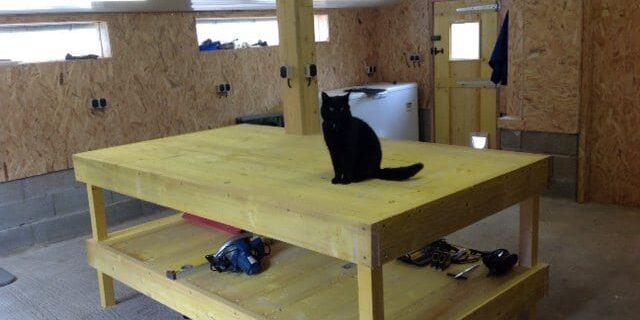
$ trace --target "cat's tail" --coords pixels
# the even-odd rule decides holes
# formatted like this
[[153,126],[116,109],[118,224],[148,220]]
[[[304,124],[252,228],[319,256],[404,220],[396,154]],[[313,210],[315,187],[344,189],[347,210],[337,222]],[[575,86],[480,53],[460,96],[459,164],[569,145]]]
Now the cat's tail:
[[378,171],[376,178],[384,180],[395,181],[401,181],[406,180],[412,177],[422,170],[424,167],[422,163],[417,163],[410,166],[405,167],[393,168],[383,168]]

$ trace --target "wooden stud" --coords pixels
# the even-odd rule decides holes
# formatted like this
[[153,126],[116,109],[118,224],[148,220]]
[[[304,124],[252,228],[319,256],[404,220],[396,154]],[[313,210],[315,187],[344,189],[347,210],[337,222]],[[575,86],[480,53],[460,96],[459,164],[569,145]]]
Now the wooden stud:
[[313,5],[312,0],[278,0],[278,19],[280,38],[280,54],[281,66],[289,66],[293,68],[293,77],[288,83],[285,79],[282,86],[283,90],[282,100],[284,108],[286,132],[290,134],[304,135],[320,133],[320,126],[318,86],[316,81],[309,82],[304,74],[305,66],[316,62]]
[[383,283],[383,267],[370,268],[362,265],[358,265],[358,288],[359,310],[359,320],[380,320],[384,319],[384,306]]
[[[441,40],[438,44],[438,48],[446,48],[446,54],[435,55],[434,62],[435,81],[438,83],[439,79],[446,79],[451,78],[450,69],[450,65],[448,60],[449,52],[449,31],[445,31],[449,29],[448,21],[444,17],[443,9],[444,3],[437,2],[433,4],[434,6],[434,33],[442,36]],[[448,144],[451,142],[451,130],[450,126],[451,116],[450,106],[451,94],[451,89],[440,87],[436,85],[435,90],[435,98],[434,109],[435,115],[434,119],[435,135],[435,143]]]
[[[498,109],[497,88],[480,89],[480,106],[481,110],[480,131],[489,133],[489,147],[493,149],[498,149],[498,134],[497,127]],[[481,64],[480,79],[490,79],[493,70],[489,65],[489,61],[493,51],[495,43],[498,37],[498,21],[496,12],[483,12],[481,16],[482,39],[481,40]]]
[[[539,196],[533,196],[520,203],[520,235],[519,253],[520,265],[529,268],[535,266],[538,262],[538,244],[539,222]],[[521,314],[519,318],[529,320],[537,318],[537,310],[535,304],[526,311]]]
[[113,278],[97,270],[98,283],[98,287],[100,296],[100,301],[102,308],[107,308],[116,305],[115,294],[115,290]]
[[520,205],[520,243],[519,247],[520,251],[520,265],[529,268],[538,263],[538,240],[539,218],[539,196],[534,196],[522,201]]
[[[93,237],[94,240],[99,241],[107,240],[108,236],[108,232],[105,209],[104,195],[104,191],[100,188],[91,185],[87,185],[88,200],[89,206]],[[116,304],[115,297],[115,292],[113,279],[100,271],[97,271],[99,290],[101,305],[104,308],[112,306]]]
[[578,165],[577,202],[582,203],[588,201],[589,187],[588,181],[590,165],[588,156],[590,153],[587,137],[591,129],[592,92],[593,84],[593,49],[594,45],[593,36],[593,5],[592,0],[586,0],[582,2],[583,10],[582,60],[582,75],[581,82],[579,122],[580,128],[578,158]]

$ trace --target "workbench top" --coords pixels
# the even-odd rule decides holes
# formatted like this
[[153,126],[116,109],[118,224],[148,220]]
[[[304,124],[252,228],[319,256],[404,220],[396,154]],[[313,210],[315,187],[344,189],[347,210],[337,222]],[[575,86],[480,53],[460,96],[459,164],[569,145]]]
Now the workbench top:
[[549,160],[546,156],[404,141],[383,141],[383,167],[405,166],[418,162],[425,164],[425,169],[412,179],[402,182],[374,180],[348,185],[332,185],[333,169],[322,136],[287,136],[282,128],[241,125],[137,143],[74,155],[77,180],[175,209],[186,211],[339,258],[368,265],[380,265],[413,248],[470,224],[539,192],[547,188],[549,173]]

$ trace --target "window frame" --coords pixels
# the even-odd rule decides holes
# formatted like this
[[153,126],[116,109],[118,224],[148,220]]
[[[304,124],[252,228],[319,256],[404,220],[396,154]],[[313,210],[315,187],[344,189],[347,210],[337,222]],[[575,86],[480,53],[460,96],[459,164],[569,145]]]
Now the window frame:
[[[453,62],[478,61],[482,59],[482,20],[464,20],[462,21],[456,21],[451,23],[449,30],[449,35],[450,39],[449,44],[449,61]],[[478,24],[478,34],[477,32],[478,39],[477,54],[477,58],[453,58],[453,52],[454,54],[453,45],[454,47],[453,26],[455,25],[459,25],[462,24]]]
[[[53,31],[57,29],[62,29],[69,28],[70,33],[75,28],[85,26],[96,30],[98,35],[97,41],[99,42],[100,50],[98,59],[108,59],[112,57],[111,46],[107,21],[46,21],[44,22],[14,23],[0,24],[0,33],[9,32],[48,31]],[[51,57],[44,60],[31,61],[17,60],[2,60],[0,66],[6,65],[27,64],[36,64],[58,62],[73,62],[64,58]],[[0,56],[0,59],[7,59],[5,57]]]
[[[198,25],[201,23],[205,23],[209,22],[213,23],[236,22],[253,22],[263,20],[279,22],[277,16],[267,15],[263,16],[248,16],[226,17],[196,17],[195,21],[196,41],[199,46],[205,39],[201,40],[198,36]],[[321,13],[317,14],[314,14],[314,28],[320,25],[319,17],[326,17],[326,40],[322,39],[318,39],[319,33],[317,32],[314,33],[316,38],[315,41],[316,44],[323,44],[331,42],[331,36],[330,15],[325,13]],[[202,51],[200,52],[207,53],[221,51],[226,51],[246,49],[252,49],[263,48],[265,47],[251,47],[247,48],[238,48],[226,50]],[[278,33],[278,45],[268,45],[266,48],[272,48],[280,46],[279,35]]]

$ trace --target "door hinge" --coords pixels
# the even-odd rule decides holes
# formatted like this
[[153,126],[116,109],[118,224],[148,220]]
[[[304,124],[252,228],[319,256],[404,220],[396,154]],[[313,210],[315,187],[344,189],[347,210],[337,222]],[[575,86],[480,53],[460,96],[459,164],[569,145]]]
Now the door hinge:
[[500,11],[501,7],[500,2],[498,1],[497,0],[495,4],[481,5],[472,6],[468,7],[458,8],[456,10],[457,13],[467,13],[471,12],[488,11]]

